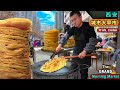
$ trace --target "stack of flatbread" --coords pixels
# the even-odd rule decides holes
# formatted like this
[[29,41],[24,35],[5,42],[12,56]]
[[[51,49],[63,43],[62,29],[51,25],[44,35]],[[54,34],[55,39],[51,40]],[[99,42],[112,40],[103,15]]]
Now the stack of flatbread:
[[29,49],[28,36],[31,31],[32,31],[31,26],[32,28],[32,24],[31,20],[23,18],[11,18],[4,20],[0,20],[0,79],[31,79],[31,64],[29,56]]
[[74,46],[75,42],[74,38],[72,37],[70,37],[64,47],[65,48],[70,48]]
[[43,45],[42,50],[47,51],[55,52],[53,51],[55,51],[57,46],[58,46],[58,40],[59,30],[48,30],[44,32],[44,47]]

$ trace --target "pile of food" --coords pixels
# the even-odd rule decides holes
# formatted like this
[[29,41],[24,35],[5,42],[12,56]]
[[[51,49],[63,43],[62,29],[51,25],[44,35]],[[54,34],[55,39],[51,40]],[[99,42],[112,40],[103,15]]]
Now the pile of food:
[[23,18],[11,18],[4,20],[0,20],[0,56],[1,54],[0,59],[0,79],[31,79],[31,64],[29,56],[29,49],[28,36],[29,34],[32,30],[32,24],[31,20]]
[[70,37],[64,47],[65,48],[70,48],[74,46],[75,42],[74,38],[72,37]]
[[52,60],[48,61],[44,64],[42,66],[40,69],[41,71],[51,73],[56,71],[64,67],[65,66],[66,66],[67,59],[63,58],[64,57],[61,57],[57,58],[53,58]]
[[42,48],[43,51],[49,51],[54,52],[55,51],[57,46],[58,46],[58,40],[59,30],[47,30],[49,31],[45,31],[44,34],[44,46]]

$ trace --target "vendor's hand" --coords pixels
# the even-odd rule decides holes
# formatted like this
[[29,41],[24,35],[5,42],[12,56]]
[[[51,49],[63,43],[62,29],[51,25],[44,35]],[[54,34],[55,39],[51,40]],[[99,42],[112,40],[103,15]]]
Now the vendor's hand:
[[56,49],[56,52],[59,52],[62,48],[62,44],[59,44]]
[[86,50],[84,50],[77,56],[80,58],[84,58],[86,55]]
[[64,35],[64,33],[60,33],[59,36],[62,35]]

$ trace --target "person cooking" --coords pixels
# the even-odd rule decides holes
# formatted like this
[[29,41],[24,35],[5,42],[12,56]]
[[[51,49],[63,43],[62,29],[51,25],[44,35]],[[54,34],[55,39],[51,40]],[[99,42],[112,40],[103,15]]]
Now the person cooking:
[[88,77],[88,68],[85,68],[85,64],[86,65],[90,67],[91,65],[91,57],[86,57],[86,54],[89,54],[93,52],[94,49],[95,51],[95,46],[97,43],[97,39],[96,34],[94,30],[94,27],[90,26],[88,22],[82,22],[82,17],[80,12],[78,11],[72,11],[70,14],[70,19],[73,25],[73,26],[69,31],[69,32],[65,34],[65,36],[60,39],[59,44],[56,49],[56,52],[59,52],[61,49],[66,43],[69,38],[69,37],[73,36],[75,41],[75,47],[74,45],[73,55],[78,55],[79,57],[80,58],[76,58],[72,59],[74,60],[80,64],[80,69],[81,79],[87,79]]

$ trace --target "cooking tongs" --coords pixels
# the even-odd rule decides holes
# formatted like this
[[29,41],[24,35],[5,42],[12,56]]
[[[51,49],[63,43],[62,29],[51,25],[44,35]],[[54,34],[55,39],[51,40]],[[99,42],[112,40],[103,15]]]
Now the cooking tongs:
[[54,58],[57,53],[58,52],[55,52],[51,55],[50,60],[52,60]]

